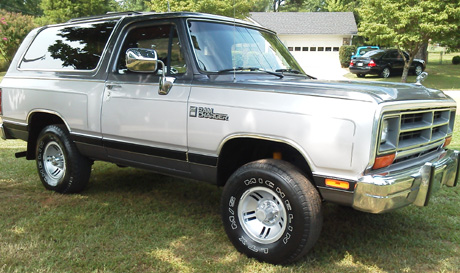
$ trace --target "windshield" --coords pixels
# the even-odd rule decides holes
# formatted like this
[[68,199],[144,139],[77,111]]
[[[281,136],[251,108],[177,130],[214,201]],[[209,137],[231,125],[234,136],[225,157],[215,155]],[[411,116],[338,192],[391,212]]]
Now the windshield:
[[274,34],[250,28],[225,24],[200,21],[189,21],[188,24],[191,36],[192,43],[199,68],[203,71],[210,72],[218,72],[227,71],[233,69],[241,70],[258,71],[263,70],[277,72],[282,72],[303,73],[301,68],[286,48]]

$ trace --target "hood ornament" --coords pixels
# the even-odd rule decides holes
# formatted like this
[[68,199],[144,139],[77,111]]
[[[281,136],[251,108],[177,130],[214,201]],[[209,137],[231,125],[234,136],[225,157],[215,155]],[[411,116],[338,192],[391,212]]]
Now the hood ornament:
[[428,73],[426,72],[422,72],[421,74],[417,76],[415,85],[417,85],[421,86],[423,81],[428,77]]

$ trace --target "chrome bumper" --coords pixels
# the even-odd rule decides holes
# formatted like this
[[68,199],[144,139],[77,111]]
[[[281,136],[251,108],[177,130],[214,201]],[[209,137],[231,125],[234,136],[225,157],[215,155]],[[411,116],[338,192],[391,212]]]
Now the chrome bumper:
[[459,151],[447,150],[439,156],[421,167],[414,168],[385,175],[368,175],[361,178],[357,183],[354,194],[352,206],[358,210],[374,213],[381,213],[389,211],[412,204],[419,206],[425,206],[429,203],[430,196],[434,193],[443,185],[451,187],[456,186],[458,177],[459,167]]

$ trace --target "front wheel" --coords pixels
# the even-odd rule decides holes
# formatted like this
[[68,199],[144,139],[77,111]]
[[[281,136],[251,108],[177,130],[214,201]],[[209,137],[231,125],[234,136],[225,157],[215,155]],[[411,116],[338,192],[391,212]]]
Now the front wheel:
[[300,258],[310,250],[318,239],[322,225],[322,209],[320,196],[316,189],[310,182],[295,166],[280,160],[266,159],[249,163],[238,169],[230,178],[224,188],[221,205],[223,225],[229,238],[238,251],[262,261],[277,264],[283,264],[292,262]]
[[49,125],[42,130],[38,138],[36,152],[36,160],[38,172],[43,185],[48,189],[61,193],[72,193],[79,192],[85,188],[89,180],[91,169],[91,161],[80,154],[75,145],[70,138],[69,133],[65,127],[61,125]]

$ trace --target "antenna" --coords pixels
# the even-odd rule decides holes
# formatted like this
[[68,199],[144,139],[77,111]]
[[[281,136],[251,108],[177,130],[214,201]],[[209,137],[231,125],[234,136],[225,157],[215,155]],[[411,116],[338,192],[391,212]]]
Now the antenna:
[[[233,8],[234,14],[233,19],[234,23],[233,36],[233,45],[235,48],[236,50],[236,9],[235,11],[236,7],[235,1],[237,0],[233,0]],[[233,82],[236,82],[236,66],[237,65],[233,64]]]
[[168,12],[172,11],[170,9],[170,4],[169,0],[167,2],[167,3]]

